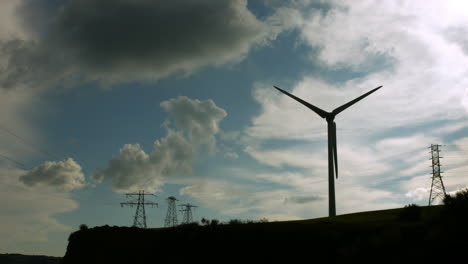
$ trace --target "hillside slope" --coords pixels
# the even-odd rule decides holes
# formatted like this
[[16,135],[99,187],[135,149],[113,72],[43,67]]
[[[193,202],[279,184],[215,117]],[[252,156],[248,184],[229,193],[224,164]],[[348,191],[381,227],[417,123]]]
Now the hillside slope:
[[83,263],[129,263],[167,261],[178,263],[189,261],[208,263],[243,262],[241,263],[284,261],[288,263],[310,260],[326,259],[332,262],[367,261],[386,263],[414,260],[420,261],[441,259],[445,261],[462,256],[468,243],[455,243],[455,238],[464,237],[468,234],[465,222],[443,216],[442,207],[418,208],[416,214],[402,214],[411,210],[399,209],[368,212],[308,220],[280,222],[206,226],[191,225],[174,228],[146,229],[104,226],[76,232],[70,235],[68,248],[62,262],[66,264]]
[[0,263],[3,264],[59,264],[61,260],[61,258],[60,257],[40,256],[33,255],[13,254],[0,254]]

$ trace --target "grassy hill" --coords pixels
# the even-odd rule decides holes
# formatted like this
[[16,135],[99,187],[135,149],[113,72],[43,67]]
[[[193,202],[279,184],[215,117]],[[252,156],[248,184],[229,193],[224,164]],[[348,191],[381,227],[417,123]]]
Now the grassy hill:
[[[468,229],[465,220],[456,215],[447,212],[446,208],[441,206],[415,207],[357,213],[332,217],[295,221],[256,223],[213,224],[202,226],[194,224],[170,228],[144,229],[129,227],[97,227],[72,233],[69,238],[69,244],[62,263],[66,264],[81,263],[128,263],[170,261],[176,263],[191,261],[206,263],[238,262],[243,263],[264,262],[311,262],[325,259],[329,262],[369,261],[383,263],[389,263],[413,260],[415,261],[456,260],[462,256],[467,245],[465,241]],[[455,242],[460,237],[462,242]]]

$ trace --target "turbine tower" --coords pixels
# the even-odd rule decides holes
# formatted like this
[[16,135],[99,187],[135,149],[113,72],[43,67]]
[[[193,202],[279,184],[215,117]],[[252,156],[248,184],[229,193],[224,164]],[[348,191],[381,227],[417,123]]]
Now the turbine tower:
[[336,174],[336,178],[338,178],[338,168],[337,151],[336,128],[336,124],[334,121],[334,119],[339,113],[381,88],[383,86],[380,86],[347,103],[335,109],[331,112],[327,112],[285,91],[275,86],[276,89],[292,98],[307,107],[326,120],[328,124],[328,172],[329,178],[329,216],[335,216],[336,214],[335,196],[334,177],[334,169]]

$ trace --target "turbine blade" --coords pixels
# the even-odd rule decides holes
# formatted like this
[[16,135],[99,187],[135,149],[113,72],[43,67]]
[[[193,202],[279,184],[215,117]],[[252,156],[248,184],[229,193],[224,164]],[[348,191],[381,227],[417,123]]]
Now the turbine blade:
[[332,111],[332,114],[336,115],[338,114],[352,105],[356,103],[374,92],[381,88],[383,86],[380,86],[376,88],[355,99],[337,108]]
[[307,107],[319,115],[320,117],[325,118],[329,115],[331,114],[327,112],[305,101],[283,90],[275,86],[274,86],[276,89],[294,99]]
[[338,165],[337,148],[337,137],[336,128],[336,124],[337,123],[333,122],[332,133],[332,147],[334,162],[336,179],[338,179]]

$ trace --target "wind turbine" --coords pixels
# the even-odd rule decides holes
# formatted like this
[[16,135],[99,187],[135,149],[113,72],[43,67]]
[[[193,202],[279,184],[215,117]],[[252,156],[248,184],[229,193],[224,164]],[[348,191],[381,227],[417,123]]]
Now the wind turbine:
[[276,86],[273,86],[278,90],[304,105],[326,120],[328,124],[328,157],[329,191],[329,216],[335,216],[336,214],[335,196],[334,179],[334,169],[336,173],[336,178],[338,178],[338,168],[337,151],[336,128],[336,124],[334,121],[335,116],[349,107],[381,88],[382,86],[376,88],[345,104],[335,109],[331,112],[327,112],[297,97],[281,89]]

